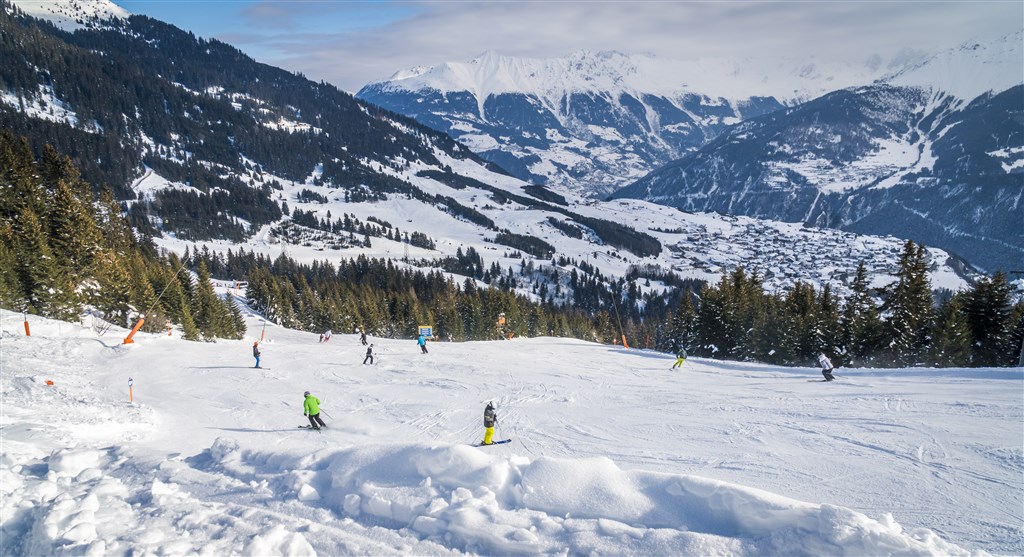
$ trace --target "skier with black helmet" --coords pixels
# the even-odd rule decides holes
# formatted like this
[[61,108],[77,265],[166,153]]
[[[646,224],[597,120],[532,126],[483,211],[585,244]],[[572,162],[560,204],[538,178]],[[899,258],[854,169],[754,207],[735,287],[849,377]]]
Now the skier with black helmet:
[[303,393],[305,398],[303,406],[304,410],[304,415],[308,417],[312,429],[319,429],[322,427],[326,428],[326,425],[320,417],[320,410],[319,408],[320,400],[312,395],[308,390]]
[[494,428],[497,422],[496,412],[492,402],[488,402],[485,408],[484,417],[485,434],[482,445],[489,445],[493,443]]

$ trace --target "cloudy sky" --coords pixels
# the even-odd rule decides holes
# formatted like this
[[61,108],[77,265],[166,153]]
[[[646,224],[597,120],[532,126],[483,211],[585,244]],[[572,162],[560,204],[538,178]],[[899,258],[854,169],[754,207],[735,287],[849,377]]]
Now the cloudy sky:
[[113,0],[130,11],[163,20],[204,37],[214,37],[235,46],[260,61],[327,81],[353,93],[369,81],[386,78],[396,71],[418,65],[433,65],[447,61],[466,61],[489,49],[505,55],[540,58],[560,57],[581,49],[655,54],[660,57],[680,59],[719,57],[812,56],[824,60],[864,61],[874,53],[887,57],[905,48],[928,51],[956,46],[968,40],[990,38],[1024,29],[1024,1],[862,1],[794,0],[785,2],[681,1],[472,1],[222,0]]

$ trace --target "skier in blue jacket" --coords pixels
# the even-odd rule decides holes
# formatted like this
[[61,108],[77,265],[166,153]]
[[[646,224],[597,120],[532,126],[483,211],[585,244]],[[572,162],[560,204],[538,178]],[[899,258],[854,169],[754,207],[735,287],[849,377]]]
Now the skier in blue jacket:
[[426,346],[426,338],[425,336],[421,334],[418,338],[417,342],[420,347],[423,354],[427,354],[428,352]]

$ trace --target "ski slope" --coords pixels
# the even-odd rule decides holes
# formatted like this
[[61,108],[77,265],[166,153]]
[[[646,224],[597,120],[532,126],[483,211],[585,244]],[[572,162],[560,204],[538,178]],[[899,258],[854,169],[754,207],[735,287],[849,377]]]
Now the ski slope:
[[[432,342],[423,356],[413,340],[371,339],[380,355],[377,364],[364,366],[358,335],[338,333],[321,345],[317,336],[266,325],[261,369],[252,369],[251,347],[265,323],[249,311],[247,340],[200,343],[140,332],[134,345],[119,344],[127,332],[29,317],[32,336],[25,337],[21,315],[2,310],[0,317],[0,502],[2,555],[204,554],[287,555],[609,554],[624,555],[945,555],[1022,554],[1024,369],[960,369],[838,370],[841,380],[822,384],[818,370],[691,358],[680,370],[669,369],[675,358],[658,353],[557,338],[458,343]],[[478,448],[485,402],[495,401],[499,417],[498,438],[513,437],[508,445]],[[321,400],[327,431],[303,431],[302,392],[308,389]]]

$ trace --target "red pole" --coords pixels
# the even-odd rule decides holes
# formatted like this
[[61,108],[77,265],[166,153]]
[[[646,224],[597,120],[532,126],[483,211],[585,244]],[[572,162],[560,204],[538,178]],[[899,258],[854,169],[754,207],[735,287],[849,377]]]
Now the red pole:
[[27,336],[31,336],[30,331],[29,323],[26,315],[24,322],[24,327],[26,335]]

